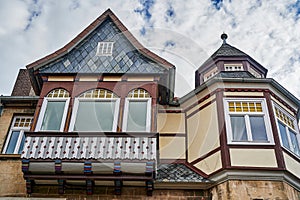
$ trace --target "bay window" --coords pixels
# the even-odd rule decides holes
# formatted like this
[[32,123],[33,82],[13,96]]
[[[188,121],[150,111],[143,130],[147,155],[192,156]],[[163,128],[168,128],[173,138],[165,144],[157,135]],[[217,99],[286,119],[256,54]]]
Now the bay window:
[[56,89],[52,91],[44,98],[44,99],[40,112],[36,128],[36,131],[63,131],[67,114],[67,111],[69,103],[69,94],[66,90],[62,89]]
[[8,133],[6,141],[4,146],[3,153],[6,154],[21,154],[21,152],[23,148],[25,139],[24,132],[25,131],[29,131],[30,127],[32,123],[33,117],[29,116],[15,116],[13,119],[10,129],[9,133]]
[[123,130],[129,132],[148,132],[150,131],[151,123],[151,100],[150,95],[146,90],[142,89],[135,89],[130,92],[127,97],[125,101],[124,115],[123,122]]
[[107,90],[101,89],[94,89],[96,90],[91,90],[84,93],[75,99],[74,108],[70,125],[70,131],[89,131],[94,132],[98,131],[111,132],[115,132],[117,128],[117,123],[119,108],[119,99],[116,95],[111,92]]
[[225,111],[225,115],[226,125],[228,137],[228,142],[231,143],[252,144],[273,143],[273,138],[271,134],[271,130],[267,111],[264,99],[246,99],[248,100],[240,99],[224,99]]
[[278,105],[274,103],[273,104],[274,108],[276,117],[277,119],[277,125],[281,141],[281,145],[290,151],[299,156],[300,156],[299,139],[300,138],[299,131],[296,120],[294,117]]

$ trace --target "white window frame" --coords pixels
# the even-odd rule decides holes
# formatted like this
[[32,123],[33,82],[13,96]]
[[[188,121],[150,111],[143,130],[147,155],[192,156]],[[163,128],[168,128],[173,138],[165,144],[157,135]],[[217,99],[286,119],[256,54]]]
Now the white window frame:
[[[224,105],[224,109],[227,136],[228,144],[233,144],[254,145],[274,145],[274,139],[272,134],[270,120],[267,108],[265,99],[257,98],[242,99],[238,98],[224,98],[223,101]],[[250,121],[250,116],[263,116],[265,124],[265,126],[267,137],[268,140],[259,142],[255,141],[252,140],[251,126]],[[232,116],[244,116],[245,120],[246,129],[247,133],[248,141],[234,141],[233,139],[231,121],[230,117]],[[232,102],[230,101],[241,102],[257,102],[261,103],[262,107],[262,112],[230,112],[229,109],[228,102]]]
[[[118,123],[119,110],[120,100],[119,98],[84,98],[77,97],[75,100],[73,108],[73,111],[69,128],[69,131],[72,132],[74,131],[75,121],[76,123],[77,112],[79,107],[79,103],[80,101],[87,102],[110,102],[114,101],[115,102],[114,117],[112,130],[107,132],[116,132]],[[99,132],[103,130],[98,130],[100,131],[75,131],[78,132]]]
[[[129,107],[130,102],[134,102],[132,101],[139,102],[147,102],[147,106],[146,121],[146,128],[144,132],[150,132],[151,128],[151,98],[126,98],[125,100],[124,113],[123,118],[123,122],[122,127],[123,131],[127,131],[127,127]],[[139,131],[129,131],[132,132],[141,132]]]
[[[44,97],[43,103],[40,111],[37,123],[35,130],[36,131],[53,132],[58,132],[56,131],[63,132],[66,120],[67,114],[70,98],[60,98]],[[65,102],[65,105],[62,118],[61,125],[59,130],[41,130],[41,128],[44,117],[48,102],[52,102],[51,101],[55,102],[60,101]]]
[[219,72],[217,67],[213,68],[213,69],[209,71],[204,74],[204,81],[206,81],[212,78]]
[[113,49],[114,45],[114,42],[98,42],[96,55],[99,56],[112,56]]
[[24,131],[28,131],[30,130],[30,126],[28,127],[15,127],[14,125],[17,118],[30,118],[32,122],[33,118],[32,116],[14,116],[10,129],[9,133],[8,133],[7,137],[2,153],[5,154],[9,154],[7,153],[6,152],[11,139],[12,133],[15,131],[19,131],[19,134],[18,139],[16,145],[12,154],[19,154],[18,151],[19,153],[21,143],[24,133]]
[[[292,140],[290,134],[296,134],[297,142],[298,142],[298,146],[300,149],[300,136],[299,129],[296,118],[294,117],[290,114],[283,108],[279,105],[274,102],[272,102],[274,112],[277,129],[280,140],[281,146],[289,152],[290,152],[298,157],[300,157],[300,155],[296,154],[292,144]],[[295,129],[293,131],[292,127],[290,127],[279,118],[277,117],[275,112],[275,108],[279,109],[282,112],[290,118],[293,122],[293,124]],[[280,131],[278,121],[279,120],[285,127],[286,132],[288,141],[290,148],[288,148],[284,146]],[[290,133],[289,129],[290,129],[295,133]]]
[[224,64],[224,70],[227,71],[244,71],[243,64],[239,63],[240,64],[235,63],[237,64],[231,64],[227,63],[229,64]]

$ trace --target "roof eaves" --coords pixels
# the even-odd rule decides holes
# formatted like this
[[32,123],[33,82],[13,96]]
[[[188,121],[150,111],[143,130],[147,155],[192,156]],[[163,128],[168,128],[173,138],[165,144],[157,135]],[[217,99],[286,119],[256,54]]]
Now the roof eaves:
[[299,107],[300,107],[300,100],[297,98],[291,93],[276,81],[272,78],[262,78],[264,79],[258,78],[228,78],[216,77],[211,79],[199,86],[195,89],[181,98],[179,100],[179,104],[181,104],[183,103],[200,92],[212,85],[216,83],[223,82],[231,82],[242,83],[240,82],[247,83],[268,83],[284,95],[290,100],[294,103]]

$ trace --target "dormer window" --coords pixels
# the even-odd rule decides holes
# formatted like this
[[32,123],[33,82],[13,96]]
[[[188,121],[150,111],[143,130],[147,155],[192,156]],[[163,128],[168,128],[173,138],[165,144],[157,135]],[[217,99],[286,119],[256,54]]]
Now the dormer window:
[[206,81],[210,79],[215,76],[218,72],[218,70],[216,66],[215,68],[214,68],[208,72],[204,74],[204,81]]
[[224,64],[224,67],[225,71],[244,71],[243,66],[242,64]]
[[99,42],[97,48],[97,50],[96,55],[99,56],[111,56],[112,54],[113,48],[113,44],[115,43],[111,42]]

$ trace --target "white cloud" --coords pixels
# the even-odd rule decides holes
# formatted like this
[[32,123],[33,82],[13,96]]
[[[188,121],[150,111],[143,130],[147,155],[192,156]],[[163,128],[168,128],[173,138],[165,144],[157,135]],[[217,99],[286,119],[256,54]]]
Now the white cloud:
[[[143,7],[139,1],[123,0],[112,1],[104,0],[70,0],[58,1],[54,0],[42,1],[34,1],[30,0],[16,1],[9,1],[0,1],[0,17],[5,20],[0,20],[0,52],[1,68],[5,73],[0,74],[1,86],[0,94],[9,95],[19,68],[23,68],[28,64],[62,47],[79,33],[108,8],[111,8],[128,29],[147,47],[176,65],[178,78],[176,95],[181,96],[194,88],[194,72],[221,44],[220,34],[224,31],[229,35],[228,43],[238,48],[251,56],[269,70],[269,77],[275,78],[280,83],[298,97],[300,97],[299,83],[300,41],[299,35],[300,31],[300,23],[297,19],[296,8],[291,9],[292,2],[287,0],[269,1],[252,0],[248,1],[224,0],[219,10],[214,7],[211,1],[188,0],[184,1],[156,1],[149,10],[151,17],[149,21],[133,10]],[[145,35],[141,35],[140,31],[143,27],[147,30]],[[175,45],[165,46],[166,41],[172,41]],[[40,12],[37,16],[32,15],[33,11]],[[172,17],[167,14],[172,7]]]

